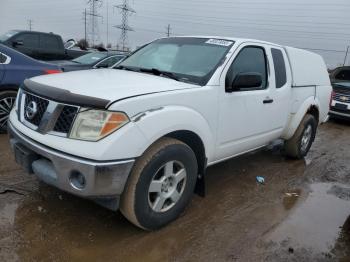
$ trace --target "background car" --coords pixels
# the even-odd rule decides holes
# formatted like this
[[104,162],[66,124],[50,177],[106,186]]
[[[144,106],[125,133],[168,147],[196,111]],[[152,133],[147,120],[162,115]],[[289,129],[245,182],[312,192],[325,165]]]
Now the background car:
[[330,117],[335,118],[350,119],[350,81],[341,81],[343,82],[338,82],[332,83],[333,88],[331,105],[330,106],[330,111],[329,113]]
[[343,82],[350,82],[350,66],[342,66],[344,67],[339,67],[334,69],[330,74],[330,78],[332,83],[338,82],[336,83]]
[[22,84],[25,79],[44,74],[49,74],[62,72],[57,65],[54,65],[43,62],[38,61],[27,56],[15,50],[4,45],[0,44],[0,132],[6,131],[6,128],[8,116],[14,104],[17,93],[18,87]]
[[18,30],[12,30],[0,36],[0,43],[1,43],[15,49],[20,52],[29,56],[33,58],[45,61],[72,59],[83,55],[90,52],[86,50],[66,49],[61,36],[56,34],[32,31]]
[[72,60],[68,61],[50,61],[57,65],[65,72],[71,71],[82,70],[97,68],[108,68],[113,66],[124,58],[126,57],[126,55],[111,51],[105,52],[95,52],[84,55]]

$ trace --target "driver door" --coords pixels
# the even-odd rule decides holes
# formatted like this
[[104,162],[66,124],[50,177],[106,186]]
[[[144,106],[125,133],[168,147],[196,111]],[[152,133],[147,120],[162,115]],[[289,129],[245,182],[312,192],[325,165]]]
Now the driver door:
[[[217,160],[221,160],[265,145],[274,135],[274,128],[269,124],[270,113],[273,108],[272,90],[274,90],[274,81],[270,81],[270,75],[269,68],[273,68],[270,63],[269,55],[267,46],[254,43],[244,43],[235,52],[231,60],[225,68],[220,81],[220,103],[219,126],[217,143]],[[238,74],[244,73],[260,73],[262,80],[261,86],[227,91],[234,81]]]

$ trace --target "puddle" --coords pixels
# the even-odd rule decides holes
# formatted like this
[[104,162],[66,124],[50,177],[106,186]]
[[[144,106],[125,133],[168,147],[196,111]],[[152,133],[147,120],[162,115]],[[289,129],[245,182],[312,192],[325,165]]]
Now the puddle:
[[[303,203],[300,204],[285,221],[280,224],[268,237],[268,241],[280,243],[287,241],[290,246],[295,249],[310,249],[317,253],[325,253],[329,252],[335,247],[338,240],[340,241],[343,233],[342,228],[345,224],[350,214],[350,201],[347,201],[334,194],[330,194],[332,188],[334,188],[334,184],[319,183],[311,186],[311,192]],[[290,208],[295,205],[297,197],[289,196],[284,199],[284,205],[286,209]],[[338,185],[347,191],[348,189],[343,186]]]
[[289,210],[294,207],[300,197],[301,193],[301,191],[302,190],[298,189],[296,190],[295,190],[285,193],[285,195],[283,199],[283,205],[286,210]]

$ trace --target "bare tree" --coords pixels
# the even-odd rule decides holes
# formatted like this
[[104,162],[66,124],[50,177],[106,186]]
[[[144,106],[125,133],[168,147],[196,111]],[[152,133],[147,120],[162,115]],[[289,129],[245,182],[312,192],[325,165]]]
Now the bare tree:
[[78,41],[77,46],[79,46],[81,49],[86,50],[87,50],[88,47],[89,49],[89,44],[87,40],[83,39],[82,39]]

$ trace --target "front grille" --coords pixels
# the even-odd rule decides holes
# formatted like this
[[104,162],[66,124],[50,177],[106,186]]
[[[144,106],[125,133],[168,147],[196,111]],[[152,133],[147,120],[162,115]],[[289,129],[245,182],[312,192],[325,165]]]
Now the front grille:
[[333,98],[335,98],[333,99],[340,102],[349,103],[350,103],[350,94],[345,93],[341,93],[336,91]]
[[[40,126],[39,125],[43,116],[46,111],[49,104],[49,101],[45,99],[32,95],[27,93],[26,95],[24,107],[24,117],[26,121],[36,126]],[[31,102],[35,102],[36,103],[37,111],[33,118],[30,119],[26,111],[28,106]]]
[[72,105],[68,105],[45,99],[29,93],[23,92],[21,96],[20,100],[23,106],[21,108],[24,110],[20,110],[20,118],[23,123],[28,127],[33,129],[41,133],[47,133],[56,134],[60,136],[65,136],[69,133],[74,121],[75,117],[79,111],[79,107]]
[[64,107],[54,127],[53,131],[61,133],[67,133],[69,132],[75,117],[78,111],[78,108],[74,106],[64,106]]

